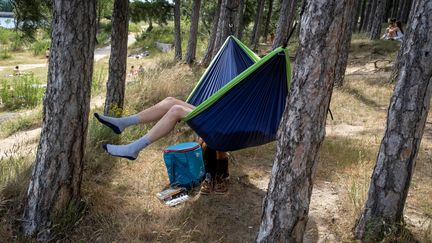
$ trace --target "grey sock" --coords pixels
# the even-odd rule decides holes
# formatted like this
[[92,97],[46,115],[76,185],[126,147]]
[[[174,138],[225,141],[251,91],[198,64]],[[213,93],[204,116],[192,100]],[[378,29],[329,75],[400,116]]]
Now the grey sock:
[[105,116],[97,113],[94,113],[95,116],[100,122],[109,127],[116,133],[119,134],[127,127],[131,125],[134,125],[139,123],[139,117],[137,114],[125,117],[118,118]]
[[114,156],[126,158],[131,160],[135,160],[141,150],[148,146],[151,142],[147,137],[147,135],[144,135],[144,136],[137,140],[129,144],[125,145],[113,145],[109,144],[103,145],[104,148],[109,154]]

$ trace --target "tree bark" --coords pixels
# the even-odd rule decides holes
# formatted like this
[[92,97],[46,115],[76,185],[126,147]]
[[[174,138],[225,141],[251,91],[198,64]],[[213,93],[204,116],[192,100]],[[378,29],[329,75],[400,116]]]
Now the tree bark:
[[340,57],[338,58],[335,70],[335,86],[343,86],[346,68],[347,66],[349,51],[351,41],[352,33],[355,17],[355,11],[356,13],[355,7],[360,0],[354,0],[348,3],[347,1],[343,17],[341,21],[342,26],[341,29],[342,33],[347,33],[340,37],[341,39],[342,47],[341,45]]
[[356,238],[363,239],[367,233],[373,240],[379,240],[380,236],[384,229],[385,225],[389,226],[398,225],[403,219],[403,211],[419,148],[430,104],[430,99],[432,91],[432,2],[428,0],[418,0],[414,6],[415,12],[401,49],[403,61],[388,111],[386,130],[378,153],[376,165],[372,174],[367,200],[362,214],[356,226],[355,232]]
[[260,33],[260,29],[263,12],[265,1],[266,0],[259,0],[258,3],[257,9],[257,13],[255,17],[255,20],[253,28],[251,35],[250,41],[250,45],[252,50],[256,50],[258,46],[259,39]]
[[215,14],[213,21],[213,25],[210,37],[209,36],[207,48],[205,52],[204,56],[200,63],[200,65],[207,67],[211,61],[214,47],[215,43],[216,36],[218,28],[220,13],[222,5],[222,0],[218,0],[217,11]]
[[196,52],[197,38],[198,27],[199,19],[199,15],[201,3],[201,0],[194,0],[192,6],[191,26],[190,27],[189,39],[188,43],[186,56],[186,60],[185,60],[187,64],[190,64],[195,61]]
[[180,22],[181,15],[180,8],[181,0],[175,0],[174,9],[174,15],[175,35],[175,53],[174,60],[176,60],[178,61],[182,59],[182,55],[181,36],[181,20]]
[[353,19],[353,21],[352,32],[356,32],[359,24],[359,20],[362,13],[362,5],[364,1],[362,0],[357,0],[356,11],[355,10],[355,15]]
[[304,232],[308,218],[309,204],[313,186],[313,180],[318,158],[318,152],[325,135],[326,118],[334,82],[334,72],[342,47],[342,35],[348,34],[342,30],[342,22],[347,4],[352,6],[353,0],[342,1],[338,0],[316,0],[307,2],[305,11],[301,19],[301,27],[299,39],[299,48],[296,56],[292,86],[279,129],[276,155],[266,197],[264,202],[261,225],[256,242],[302,242]]
[[374,0],[367,0],[367,4],[366,5],[364,21],[361,22],[363,23],[362,26],[361,31],[364,32],[368,32],[368,27],[370,20],[371,22],[370,16],[372,15],[371,11],[372,7],[372,1]]
[[361,14],[360,18],[360,22],[358,28],[358,32],[364,31],[364,25],[366,21],[365,20],[367,16],[366,12],[367,6],[368,5],[367,0],[360,0],[363,1],[362,6]]
[[278,22],[277,24],[275,37],[272,45],[272,49],[274,49],[278,47],[283,45],[287,38],[292,25],[293,21],[295,17],[295,10],[296,0],[283,0],[281,4],[281,9],[280,9]]
[[371,32],[374,25],[374,21],[377,8],[377,3],[383,0],[370,0],[372,1],[372,5],[371,6],[369,18],[368,22],[367,31],[369,34],[369,36]]
[[240,0],[239,3],[238,12],[235,19],[235,36],[240,39],[242,38],[244,28],[243,21],[245,8],[246,4],[246,0]]
[[376,1],[376,5],[370,30],[370,39],[373,40],[377,40],[380,38],[381,34],[381,29],[383,17],[385,13],[385,0],[374,0]]
[[395,18],[397,17],[398,11],[399,1],[404,1],[402,0],[394,0],[392,7],[391,15],[390,18]]
[[273,1],[275,0],[269,0],[268,12],[267,13],[265,25],[263,36],[265,41],[267,41],[267,39],[269,32],[270,24],[272,15],[273,5]]
[[227,23],[228,19],[227,20],[228,15],[228,11],[227,7],[228,7],[229,0],[222,0],[221,5],[217,30],[213,49],[211,59],[216,55],[223,43],[226,37],[227,36],[224,36],[226,32],[225,27]]
[[22,228],[25,235],[34,235],[40,232],[37,239],[44,240],[49,239],[49,228],[53,226],[52,221],[56,215],[60,214],[67,208],[74,205],[80,201],[80,188],[82,176],[84,154],[88,123],[88,116],[90,108],[91,85],[96,31],[96,19],[95,0],[55,0],[53,4],[53,13],[50,55],[47,88],[43,103],[43,120],[41,136],[35,162],[24,205]]
[[236,23],[235,18],[236,18],[240,2],[240,0],[229,0],[227,3],[227,9],[225,25],[223,27],[223,31],[224,29],[222,41],[223,43],[227,37],[234,34],[237,27],[235,24]]
[[111,41],[111,52],[109,62],[109,77],[106,85],[107,87],[105,104],[104,109],[104,114],[109,116],[113,109],[114,108],[124,109],[124,102],[125,84],[127,67],[126,68],[128,33],[128,12],[129,0],[115,0],[114,4],[112,20]]
[[404,6],[403,6],[400,18],[400,20],[402,23],[406,23],[408,22],[410,10],[411,10],[412,0],[405,0],[404,2]]

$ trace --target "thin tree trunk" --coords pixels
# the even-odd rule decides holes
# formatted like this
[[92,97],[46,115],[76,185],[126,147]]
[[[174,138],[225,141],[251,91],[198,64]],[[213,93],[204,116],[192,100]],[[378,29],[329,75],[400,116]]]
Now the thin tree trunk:
[[376,40],[380,38],[381,34],[381,29],[383,17],[385,13],[385,0],[376,0],[376,5],[371,26],[370,33],[370,37],[372,40]]
[[259,39],[260,33],[260,29],[263,12],[265,1],[266,0],[260,0],[258,1],[257,12],[255,19],[254,26],[252,31],[250,41],[250,45],[252,50],[256,50],[258,46]]
[[393,4],[392,5],[391,15],[390,18],[396,18],[397,16],[398,9],[399,3],[400,0],[394,0]]
[[375,1],[373,0],[367,0],[367,2],[365,12],[365,16],[361,30],[363,32],[368,32],[368,27],[369,23],[371,20],[370,16],[372,15],[371,11],[372,7],[372,1]]
[[384,0],[373,0],[371,8],[368,22],[367,31],[369,34],[369,36],[372,31],[372,29],[374,25],[375,16],[377,8],[378,1],[379,2]]
[[279,17],[276,29],[276,34],[272,45],[272,49],[274,49],[280,46],[282,46],[288,36],[289,33],[288,33],[291,28],[293,20],[294,20],[295,16],[295,10],[296,0],[283,0],[281,4],[280,12],[279,13]]
[[186,56],[186,60],[185,60],[187,64],[190,64],[195,61],[196,52],[197,38],[198,27],[199,19],[199,15],[201,3],[201,0],[194,0],[192,6],[191,26],[190,27],[189,39],[188,43]]
[[223,35],[222,41],[225,41],[226,38],[231,35],[234,35],[235,31],[235,29],[238,27],[234,25],[236,24],[235,18],[236,18],[240,2],[240,0],[229,0],[227,3],[227,9],[225,25],[224,24],[223,29],[224,31],[222,37]]
[[385,14],[384,14],[382,22],[387,22],[390,17],[393,4],[394,1],[392,0],[386,0],[385,9]]
[[404,2],[404,6],[403,6],[400,18],[400,21],[403,23],[407,23],[408,21],[410,10],[411,10],[412,0],[405,0]]
[[25,201],[22,222],[22,228],[25,235],[34,235],[40,232],[38,239],[44,241],[50,238],[49,228],[53,226],[52,221],[56,215],[60,215],[66,208],[70,208],[80,202],[80,190],[83,167],[83,160],[88,123],[88,116],[90,108],[91,85],[96,31],[96,17],[95,0],[57,0],[53,2],[52,38],[48,74],[48,81],[46,93],[44,99],[42,131],[35,162]]
[[367,8],[368,3],[367,0],[361,0],[363,1],[361,13],[361,17],[358,29],[359,33],[360,31],[364,31],[364,26],[366,22],[367,14],[366,10]]
[[342,86],[344,82],[345,73],[347,65],[348,60],[349,50],[351,42],[353,23],[355,19],[355,7],[360,0],[354,0],[351,2],[347,2],[343,18],[341,22],[342,26],[341,29],[342,33],[347,33],[340,37],[342,44],[339,59],[338,57],[335,72],[335,86]]
[[343,44],[343,35],[348,34],[341,29],[346,6],[353,6],[353,0],[342,1],[338,0],[316,0],[307,2],[306,9],[301,19],[300,42],[295,62],[292,86],[279,130],[276,156],[263,208],[262,219],[256,242],[302,242],[305,229],[308,219],[309,205],[312,192],[314,175],[318,159],[318,151],[324,138],[326,119],[334,82],[334,72]]
[[362,8],[362,4],[363,0],[357,0],[356,11],[355,10],[355,15],[353,19],[353,21],[352,32],[356,32],[358,27],[359,19],[361,14]]
[[223,43],[225,39],[224,36],[226,23],[228,20],[227,18],[228,14],[228,10],[227,8],[229,0],[222,0],[219,17],[218,26],[217,28],[215,40],[211,58],[212,58],[216,55]]
[[112,20],[111,41],[111,52],[109,62],[109,77],[106,85],[107,89],[104,110],[104,115],[110,115],[112,108],[118,108],[123,109],[124,103],[125,84],[127,67],[126,68],[128,33],[128,12],[129,0],[115,0],[114,4]]
[[244,26],[243,27],[243,23],[244,13],[247,0],[240,0],[239,3],[238,12],[235,19],[235,23],[234,25],[236,26],[235,31],[235,36],[240,39],[242,38]]
[[214,17],[213,21],[213,25],[210,37],[209,36],[207,48],[205,52],[204,56],[199,65],[208,66],[212,58],[213,50],[214,48],[217,31],[219,20],[222,3],[222,0],[218,0],[217,10]]
[[180,20],[181,16],[180,8],[181,0],[175,0],[174,9],[174,13],[175,41],[175,53],[174,60],[176,60],[178,61],[182,59],[182,55],[181,36],[181,24]]
[[432,88],[432,2],[428,0],[417,0],[414,9],[416,10],[401,50],[404,61],[399,72],[399,77],[389,106],[385,133],[378,153],[376,165],[372,174],[367,200],[362,214],[356,226],[355,232],[356,238],[363,239],[367,233],[370,241],[380,240],[380,235],[389,226],[399,225],[403,219],[403,211],[415,165],[415,161],[418,153],[430,104]]
[[265,41],[267,41],[267,39],[269,32],[270,24],[272,15],[273,5],[273,1],[275,0],[269,0],[268,12],[267,13],[265,25],[264,32],[263,36]]

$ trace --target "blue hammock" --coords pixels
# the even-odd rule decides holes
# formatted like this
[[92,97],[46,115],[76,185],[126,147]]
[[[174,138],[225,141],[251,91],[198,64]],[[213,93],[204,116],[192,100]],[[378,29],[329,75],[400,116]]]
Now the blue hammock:
[[233,36],[229,36],[204,73],[196,86],[189,96],[186,102],[195,106],[197,106],[213,94],[238,75],[260,59],[257,55],[237,39]]
[[[280,121],[285,107],[286,97],[288,93],[291,70],[287,50],[283,48],[277,48],[266,56],[250,66],[216,91],[200,91],[206,98],[202,100],[198,97],[187,100],[192,104],[199,104],[184,120],[211,148],[221,151],[231,151],[264,144],[275,140]],[[226,59],[224,63],[230,64],[225,68],[217,67],[210,67],[208,72],[204,74],[207,78],[201,80],[213,80],[212,75],[220,77],[228,77],[235,74],[235,70],[241,70],[237,68],[233,69],[237,64],[234,60],[248,60],[231,55],[225,56],[227,50],[222,48],[214,63],[219,64],[222,56]],[[199,85],[192,93],[191,98],[196,95],[197,90],[204,89],[208,85],[201,81]],[[236,52],[246,56],[246,52]],[[219,74],[228,70],[225,75]],[[217,79],[211,85],[216,84]],[[229,48],[236,48],[235,45]]]

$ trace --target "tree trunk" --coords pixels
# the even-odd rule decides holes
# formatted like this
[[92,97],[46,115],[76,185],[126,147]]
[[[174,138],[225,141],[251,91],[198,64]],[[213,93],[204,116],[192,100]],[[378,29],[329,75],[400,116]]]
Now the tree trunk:
[[235,18],[236,18],[239,6],[240,0],[229,0],[227,3],[227,9],[225,25],[223,27],[224,33],[223,31],[223,36],[222,41],[224,42],[226,38],[230,35],[234,35],[236,27],[235,24]]
[[371,12],[372,6],[372,2],[375,0],[367,0],[367,2],[365,12],[365,16],[362,27],[361,31],[364,32],[368,32],[368,27],[369,23],[371,20],[372,13]]
[[360,16],[362,12],[362,6],[363,0],[357,0],[356,6],[355,9],[355,15],[353,19],[352,32],[356,32],[357,30],[360,17]]
[[218,0],[217,9],[213,21],[213,25],[210,37],[209,36],[207,48],[205,52],[204,56],[200,63],[200,65],[207,67],[211,61],[214,47],[215,43],[216,36],[218,28],[219,19],[222,5],[222,0]]
[[229,0],[222,0],[221,5],[219,17],[218,25],[213,49],[211,59],[216,55],[223,43],[225,39],[224,37],[225,29],[226,21],[227,23],[228,10],[227,8]]
[[354,0],[351,2],[347,2],[343,18],[341,22],[342,26],[341,29],[342,33],[347,33],[340,37],[342,45],[339,58],[338,58],[335,70],[335,86],[342,86],[343,84],[348,60],[349,50],[351,42],[353,23],[355,19],[355,14],[356,10],[355,7],[360,0]]
[[412,0],[405,0],[404,3],[404,5],[401,12],[401,16],[399,17],[401,22],[403,23],[407,23],[408,21],[410,10],[411,10]]
[[390,18],[396,18],[398,13],[398,11],[399,1],[403,1],[404,0],[394,0],[394,3],[392,5],[392,9]]
[[270,24],[272,15],[273,5],[273,1],[275,0],[269,0],[268,12],[267,13],[265,25],[264,32],[263,36],[265,41],[267,42],[267,38],[269,33]]
[[111,52],[109,62],[109,75],[107,83],[106,100],[105,99],[104,114],[109,116],[113,108],[118,108],[123,109],[124,103],[125,84],[127,67],[126,68],[127,54],[128,30],[128,10],[129,0],[115,0],[114,5],[112,19],[111,42]]
[[370,39],[373,40],[377,40],[380,38],[381,34],[381,32],[382,20],[385,13],[385,1],[387,0],[374,0],[376,1],[376,5],[371,26],[370,33]]
[[240,39],[242,38],[244,28],[243,24],[243,20],[246,3],[246,0],[240,0],[239,3],[238,12],[236,16],[235,23],[236,28],[235,29],[235,36]]
[[274,49],[280,46],[282,46],[288,36],[290,30],[294,19],[295,17],[295,10],[296,0],[283,0],[281,4],[281,8],[280,9],[278,22],[277,24],[275,37],[272,45],[272,49]]
[[256,242],[302,242],[304,232],[308,218],[309,204],[313,186],[314,173],[317,165],[319,148],[324,138],[326,118],[334,83],[334,70],[342,49],[343,41],[342,35],[348,34],[341,29],[346,6],[353,6],[353,0],[342,1],[338,0],[316,0],[307,2],[305,11],[301,19],[300,42],[295,61],[292,87],[279,129],[276,155],[266,197],[264,202],[261,225]]
[[250,41],[250,45],[252,50],[256,50],[258,46],[260,33],[260,29],[262,17],[265,1],[266,0],[259,0],[258,2],[257,13],[255,16],[255,20],[253,29],[251,35]]
[[56,215],[60,214],[67,208],[74,205],[80,201],[80,188],[82,176],[83,163],[90,105],[91,87],[96,29],[96,19],[95,0],[57,0],[53,2],[52,38],[49,65],[47,90],[44,99],[42,131],[35,162],[25,201],[23,202],[24,208],[22,223],[22,228],[25,235],[34,235],[41,232],[37,237],[41,240],[46,240],[50,237],[48,229],[53,226],[52,221]]
[[403,211],[410,183],[415,165],[415,161],[419,148],[428,112],[432,90],[432,0],[417,0],[414,7],[415,12],[401,49],[403,61],[388,111],[386,130],[378,153],[376,165],[372,174],[367,200],[362,214],[356,226],[355,233],[356,237],[362,239],[367,235],[373,240],[378,239],[385,229],[385,225],[389,226],[398,225],[403,219]]
[[367,11],[366,11],[368,4],[369,1],[365,0],[360,0],[363,1],[361,13],[359,26],[358,28],[358,32],[363,31],[364,31],[364,27],[366,22],[367,15]]
[[201,0],[194,0],[192,6],[191,26],[190,27],[189,39],[188,43],[186,56],[186,60],[185,60],[187,64],[190,64],[195,61],[196,52],[197,38],[198,27],[199,19],[199,15],[201,3]]
[[180,8],[181,0],[175,0],[174,9],[174,15],[175,35],[175,53],[174,60],[178,60],[177,61],[182,59],[182,55],[181,36],[181,20],[180,22],[181,15]]
[[382,0],[370,0],[372,1],[371,10],[370,8],[370,13],[368,21],[367,32],[369,33],[369,37],[372,30],[372,29],[374,25],[374,21],[377,8],[377,3],[380,1],[384,1]]
[[382,22],[388,22],[389,17],[390,18],[393,2],[393,0],[386,0],[385,7],[385,14],[384,14]]

